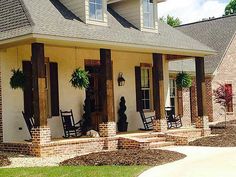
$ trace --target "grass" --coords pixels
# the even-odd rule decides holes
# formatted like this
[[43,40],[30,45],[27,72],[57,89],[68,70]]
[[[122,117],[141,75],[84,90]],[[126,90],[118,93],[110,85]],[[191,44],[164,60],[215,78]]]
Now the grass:
[[51,177],[103,177],[136,177],[144,171],[148,169],[150,167],[144,166],[80,166],[78,167],[51,167],[29,168],[24,168],[0,169],[0,177],[46,177],[44,176]]

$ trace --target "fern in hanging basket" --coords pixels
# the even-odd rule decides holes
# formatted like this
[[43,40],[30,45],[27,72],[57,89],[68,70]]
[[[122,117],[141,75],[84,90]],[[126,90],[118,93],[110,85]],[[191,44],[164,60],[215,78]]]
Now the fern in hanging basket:
[[179,72],[176,78],[176,84],[178,88],[188,88],[192,86],[192,79],[190,75],[185,72],[181,72],[180,74]]
[[70,83],[71,83],[73,87],[81,89],[85,88],[86,90],[89,86],[89,76],[88,72],[80,68],[78,68],[74,70],[71,76],[72,77],[70,81]]
[[12,69],[12,75],[10,79],[10,85],[12,89],[17,89],[21,88],[19,89],[24,89],[25,81],[25,76],[23,72],[24,71],[22,71],[19,69]]

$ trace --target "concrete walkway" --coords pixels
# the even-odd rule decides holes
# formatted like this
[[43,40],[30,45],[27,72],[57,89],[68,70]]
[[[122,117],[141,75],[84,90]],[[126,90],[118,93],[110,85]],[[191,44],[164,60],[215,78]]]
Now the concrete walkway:
[[187,155],[186,158],[175,162],[163,165],[152,168],[140,175],[139,177],[236,177],[236,147],[228,148],[224,148],[202,147],[195,147],[187,146],[185,147],[167,147],[161,149],[176,151]]

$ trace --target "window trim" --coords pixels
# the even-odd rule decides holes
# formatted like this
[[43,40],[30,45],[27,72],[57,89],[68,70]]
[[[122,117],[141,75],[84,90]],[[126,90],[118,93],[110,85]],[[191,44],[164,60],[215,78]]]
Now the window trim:
[[[104,22],[104,2],[105,1],[101,0],[101,4],[90,2],[90,0],[88,0],[88,6],[89,4],[88,9],[89,13],[88,11],[89,14],[88,15],[90,21],[99,22]],[[96,12],[96,7],[95,9],[95,18],[92,18],[90,15],[90,3],[95,5],[95,8],[97,4],[100,5],[101,5],[102,9],[101,19],[97,18],[96,17],[97,17]]]

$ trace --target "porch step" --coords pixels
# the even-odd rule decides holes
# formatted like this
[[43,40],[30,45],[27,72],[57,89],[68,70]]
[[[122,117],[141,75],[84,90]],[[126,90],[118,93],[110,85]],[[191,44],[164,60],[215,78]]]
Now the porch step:
[[149,146],[151,149],[159,148],[162,147],[171,146],[175,145],[175,142],[171,142],[164,141],[160,142],[151,142]]
[[145,140],[151,143],[154,142],[159,142],[166,141],[166,138],[164,137],[153,137],[151,138],[146,138]]

